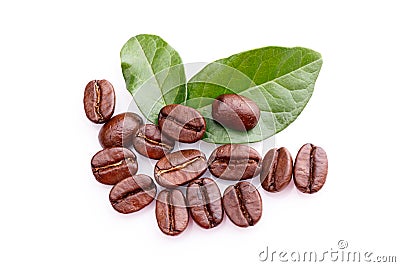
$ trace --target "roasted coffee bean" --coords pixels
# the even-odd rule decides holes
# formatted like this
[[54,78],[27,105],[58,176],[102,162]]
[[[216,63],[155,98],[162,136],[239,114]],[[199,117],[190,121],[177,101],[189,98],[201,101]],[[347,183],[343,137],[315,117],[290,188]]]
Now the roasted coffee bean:
[[206,124],[205,120],[199,112],[194,109],[190,107],[176,104],[172,104],[166,106],[161,109],[159,114],[158,121],[159,126],[161,130],[162,134],[167,136],[174,140],[176,140],[185,143],[193,143],[201,139],[205,132],[206,128]]
[[278,192],[283,190],[290,182],[292,176],[293,162],[290,152],[286,148],[282,147],[280,149],[274,148],[268,151],[263,159],[260,177],[261,184],[264,189],[269,192]]
[[325,182],[327,177],[328,169],[328,160],[326,152],[320,147],[316,146],[312,144],[304,144],[300,149],[297,155],[294,166],[293,171],[294,181],[296,186],[301,192],[306,193],[313,193],[317,192],[321,189]]
[[119,212],[125,214],[135,212],[142,209],[148,205],[152,202],[156,195],[157,190],[156,186],[153,181],[149,176],[143,174],[139,174],[127,178],[121,181],[114,186],[111,190],[109,195],[109,199],[114,209]]
[[93,156],[91,163],[92,171],[97,181],[101,183],[109,185],[113,185],[124,179],[133,175],[138,171],[138,166],[135,154],[129,150],[125,148],[119,147],[115,147],[111,148],[107,148],[100,151]]
[[223,197],[223,205],[225,212],[234,224],[240,227],[246,227],[255,225],[260,219],[262,214],[262,200],[258,191],[251,183],[247,182],[239,182],[235,185],[230,185],[225,191]]
[[246,131],[254,128],[257,124],[260,117],[260,112],[259,108],[256,103],[252,100],[246,97],[235,94],[225,94],[221,95],[215,99],[212,105],[212,116],[214,120],[227,127],[235,130],[242,131]]
[[115,116],[105,124],[104,124],[100,130],[98,138],[100,143],[103,148],[110,147],[118,147],[122,146],[127,147],[132,145],[134,136],[139,128],[143,123],[143,122],[139,115],[134,113],[128,112],[126,113],[122,113]]
[[173,236],[178,235],[184,231],[187,227],[189,219],[189,215],[187,210],[185,198],[181,191],[174,189],[176,190],[164,190],[160,192],[157,198],[156,203],[156,211],[155,209],[157,223],[161,231],[167,235]]
[[261,162],[262,158],[256,150],[246,145],[234,144],[226,144],[215,149],[212,153],[208,161],[208,167],[210,171],[213,175],[222,179],[229,180],[242,180],[251,178],[259,174]]
[[89,120],[95,123],[103,123],[108,121],[112,116],[114,111],[115,105],[115,94],[114,89],[111,83],[106,80],[93,80],[87,84],[85,89],[83,102],[86,115]]
[[222,222],[223,218],[223,210],[221,198],[221,194],[217,184],[213,180],[209,178],[200,178],[195,180],[194,180],[188,185],[187,190],[187,201],[190,213],[194,221],[200,226],[207,229],[212,228],[218,225]]
[[147,124],[142,126],[141,126],[137,132],[135,137],[133,141],[133,145],[137,152],[144,156],[148,157],[152,159],[159,159],[171,152],[174,147],[174,141],[168,138],[161,135],[161,132],[157,126],[152,124]]
[[164,187],[168,188],[172,188],[186,184],[193,180],[198,178],[206,171],[207,167],[207,161],[205,155],[201,151],[193,149],[187,150],[181,150],[167,155],[160,159],[156,164],[154,170],[154,176],[158,184]]

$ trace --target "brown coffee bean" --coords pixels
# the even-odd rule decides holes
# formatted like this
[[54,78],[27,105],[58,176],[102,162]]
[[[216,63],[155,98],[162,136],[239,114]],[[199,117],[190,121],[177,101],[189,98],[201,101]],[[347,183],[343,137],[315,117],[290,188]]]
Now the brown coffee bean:
[[226,144],[215,149],[212,153],[208,161],[208,167],[211,173],[215,176],[222,179],[229,180],[242,180],[251,178],[259,174],[261,167],[260,167],[262,158],[256,150],[246,145],[236,144]]
[[164,187],[169,188],[174,188],[178,186],[184,185],[195,179],[199,178],[207,169],[207,161],[205,155],[201,151],[193,149],[187,150],[181,150],[167,155],[160,159],[156,164],[154,170],[154,176],[158,184]]
[[261,184],[264,189],[269,192],[277,192],[281,191],[289,184],[292,177],[293,161],[290,152],[286,148],[282,147],[280,149],[274,148],[268,151],[265,156],[262,163],[262,167],[260,177]]
[[109,185],[113,185],[124,179],[133,175],[138,171],[138,166],[135,154],[129,150],[125,148],[119,147],[114,147],[112,148],[107,148],[100,151],[95,154],[92,159],[91,162],[92,171],[97,181],[101,183]]
[[186,205],[186,201],[184,195],[178,190],[164,190],[159,193],[156,202],[156,208],[155,212],[158,225],[161,231],[167,235],[173,236],[178,235],[184,231],[187,227],[189,219],[189,217]]
[[207,229],[213,228],[221,223],[223,219],[223,210],[221,198],[221,194],[217,184],[213,180],[209,178],[201,178],[194,180],[188,185],[187,190],[187,201],[191,216],[196,223],[200,226]]
[[259,108],[256,103],[252,100],[246,97],[235,94],[225,94],[221,95],[215,99],[212,105],[212,115],[213,119],[225,126],[232,129],[240,131],[246,131],[254,128],[257,124],[260,117],[260,112]]
[[125,214],[135,212],[142,209],[148,205],[152,202],[156,195],[157,189],[152,179],[148,176],[143,174],[139,174],[127,178],[121,181],[114,186],[111,190],[109,195],[109,199],[114,209],[119,212]]
[[325,182],[327,177],[328,169],[328,160],[326,152],[321,147],[315,146],[312,144],[306,144],[301,147],[298,153],[296,158],[293,170],[294,180],[296,186],[301,192],[306,193],[313,193],[317,192],[321,189]]
[[153,124],[147,124],[140,127],[136,134],[136,136],[133,141],[133,145],[136,151],[142,155],[148,157],[152,159],[159,159],[172,151],[174,147],[174,141],[168,138],[161,135],[161,132],[157,126]]
[[100,130],[98,138],[100,143],[103,148],[110,147],[119,147],[121,146],[128,147],[132,145],[134,136],[139,128],[143,123],[143,122],[139,115],[134,113],[128,112],[126,113],[122,113],[115,116],[105,124],[104,124]]
[[240,227],[246,227],[255,225],[260,219],[262,214],[262,200],[258,191],[251,183],[247,182],[239,182],[235,185],[230,185],[225,191],[223,197],[223,205],[225,212],[234,224]]
[[171,139],[186,143],[193,143],[201,139],[205,133],[206,127],[206,123],[204,119],[200,113],[194,109],[190,107],[176,104],[172,104],[166,106],[161,109],[159,114],[158,121],[159,126],[163,135],[170,137]]
[[85,88],[84,97],[83,101],[86,115],[89,120],[95,123],[103,123],[108,121],[112,116],[114,111],[115,105],[115,94],[114,89],[111,83],[106,80],[93,80],[88,83]]

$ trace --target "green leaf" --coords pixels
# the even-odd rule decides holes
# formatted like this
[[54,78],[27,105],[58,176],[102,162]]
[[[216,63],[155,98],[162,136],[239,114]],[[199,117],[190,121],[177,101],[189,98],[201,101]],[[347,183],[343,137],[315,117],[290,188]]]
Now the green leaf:
[[122,70],[126,85],[127,90],[131,93],[138,107],[146,118],[156,124],[159,111],[165,105],[184,102],[186,95],[186,81],[184,69],[180,56],[171,46],[158,36],[145,34],[141,34],[129,39],[122,48],[120,53]]
[[[221,59],[207,65],[188,82],[186,104],[200,111],[207,121],[207,130],[203,140],[212,143],[244,143],[261,141],[283,130],[297,118],[308,102],[313,92],[315,83],[322,65],[322,59],[319,53],[309,49],[298,47],[291,48],[279,47],[265,47],[233,55],[227,58]],[[219,124],[212,120],[211,111],[211,103],[217,96],[228,93],[234,93],[248,97],[257,103],[261,111],[260,121],[255,128],[247,132],[240,132],[224,128]]]

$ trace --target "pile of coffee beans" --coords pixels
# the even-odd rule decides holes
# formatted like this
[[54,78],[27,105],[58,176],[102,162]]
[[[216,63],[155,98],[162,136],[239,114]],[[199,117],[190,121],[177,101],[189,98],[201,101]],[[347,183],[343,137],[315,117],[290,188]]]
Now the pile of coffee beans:
[[[163,233],[174,236],[184,231],[187,227],[190,217],[202,228],[209,229],[218,226],[222,221],[225,213],[234,224],[240,227],[254,226],[260,219],[262,214],[262,199],[256,187],[246,180],[259,175],[262,188],[269,192],[278,192],[287,187],[293,176],[295,186],[303,193],[315,193],[321,189],[327,177],[328,165],[327,155],[322,148],[309,144],[302,146],[298,153],[294,164],[290,153],[285,147],[269,150],[263,158],[255,149],[243,144],[228,144],[219,146],[213,151],[208,159],[204,153],[195,149],[173,151],[176,142],[193,143],[202,139],[206,129],[206,121],[199,112],[192,108],[177,104],[168,105],[159,110],[158,125],[145,124],[139,115],[131,112],[122,113],[113,117],[115,105],[115,93],[112,84],[105,80],[93,80],[86,85],[84,96],[84,107],[87,118],[96,124],[104,123],[99,132],[98,140],[103,149],[94,155],[91,162],[92,173],[98,182],[108,185],[113,185],[108,199],[115,210],[125,214],[139,211],[156,199],[155,213],[158,226]],[[246,131],[255,127],[260,117],[260,111],[255,102],[245,97],[233,94],[227,94],[217,97],[212,106],[212,115],[215,120],[226,127],[239,131]],[[136,156],[131,148],[141,155],[157,161],[154,167],[154,179],[145,174],[137,174],[139,168]],[[222,195],[215,179],[201,176],[208,170],[216,178],[238,182],[227,187]],[[166,188],[157,194],[157,185]]]

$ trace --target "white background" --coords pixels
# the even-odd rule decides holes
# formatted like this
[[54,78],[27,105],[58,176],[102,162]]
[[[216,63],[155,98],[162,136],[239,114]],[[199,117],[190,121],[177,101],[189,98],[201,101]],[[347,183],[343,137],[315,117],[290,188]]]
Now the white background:
[[[138,266],[142,264],[232,266],[267,266],[270,262],[260,262],[257,255],[268,246],[271,250],[304,251],[321,251],[337,249],[337,242],[342,239],[348,241],[348,251],[373,251],[377,255],[396,255],[399,262],[399,193],[398,152],[400,148],[398,120],[400,43],[399,39],[400,7],[396,1],[241,1],[47,1],[3,1],[0,5],[0,43],[1,137],[0,141],[1,173],[0,266]],[[273,195],[261,190],[264,207],[262,220],[254,227],[243,229],[234,226],[226,217],[220,226],[211,230],[202,230],[193,221],[181,236],[174,238],[163,235],[158,229],[154,214],[154,203],[138,213],[123,216],[113,210],[108,201],[109,187],[96,182],[90,171],[90,159],[100,148],[96,138],[100,126],[89,123],[84,114],[82,101],[84,87],[89,80],[106,78],[113,83],[117,94],[116,114],[126,110],[132,98],[125,88],[120,68],[119,53],[121,47],[129,38],[140,33],[159,34],[178,51],[185,62],[208,62],[246,50],[268,45],[308,47],[322,53],[324,63],[308,106],[295,122],[275,137],[277,146],[286,146],[294,156],[301,145],[308,142],[324,147],[329,157],[329,175],[324,188],[315,195],[302,195],[292,185],[282,193]],[[151,165],[140,167],[140,172],[151,170]]]

